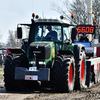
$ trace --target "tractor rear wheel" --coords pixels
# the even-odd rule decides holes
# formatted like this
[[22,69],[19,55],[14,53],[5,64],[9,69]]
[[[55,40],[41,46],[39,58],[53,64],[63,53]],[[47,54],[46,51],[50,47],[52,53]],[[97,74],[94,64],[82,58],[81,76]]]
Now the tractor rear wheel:
[[5,62],[4,74],[4,78],[5,86],[6,90],[10,91],[17,90],[23,90],[25,85],[25,81],[23,80],[17,80],[13,79],[15,78],[15,68],[18,67],[23,67],[28,66],[27,63],[28,65],[26,58],[25,60],[25,56],[21,54],[17,55],[19,54],[15,55],[17,54],[10,54],[9,56],[8,54]]
[[54,88],[55,92],[68,92],[73,91],[74,87],[75,75],[75,66],[74,57],[72,56],[68,57],[67,55],[62,55],[64,56],[58,56],[55,61],[54,66],[53,78],[54,82]]
[[85,51],[81,51],[83,52],[80,52],[80,57],[79,62],[76,68],[76,74],[75,85],[75,89],[80,89],[80,90],[85,87],[86,77],[86,58]]

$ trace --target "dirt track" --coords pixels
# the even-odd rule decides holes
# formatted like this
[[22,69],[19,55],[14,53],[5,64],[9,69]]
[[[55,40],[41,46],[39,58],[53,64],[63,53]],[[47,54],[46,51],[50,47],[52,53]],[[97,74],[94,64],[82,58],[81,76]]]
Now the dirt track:
[[100,83],[99,83],[95,85],[90,88],[85,89],[81,91],[74,91],[70,93],[54,93],[52,89],[50,88],[41,88],[38,90],[32,90],[26,89],[28,90],[18,92],[17,90],[17,92],[11,91],[9,92],[5,90],[4,85],[3,78],[4,80],[3,76],[1,77],[0,78],[0,100],[100,100]]

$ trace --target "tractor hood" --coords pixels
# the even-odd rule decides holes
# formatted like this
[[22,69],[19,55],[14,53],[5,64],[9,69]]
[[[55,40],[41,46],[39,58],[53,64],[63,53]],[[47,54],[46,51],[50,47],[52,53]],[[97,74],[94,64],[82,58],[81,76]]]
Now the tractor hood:
[[53,42],[34,42],[30,44],[29,49],[29,59],[33,59],[34,58],[34,54],[35,54],[37,59],[49,59],[51,55],[52,51],[51,53],[51,47],[52,49]]

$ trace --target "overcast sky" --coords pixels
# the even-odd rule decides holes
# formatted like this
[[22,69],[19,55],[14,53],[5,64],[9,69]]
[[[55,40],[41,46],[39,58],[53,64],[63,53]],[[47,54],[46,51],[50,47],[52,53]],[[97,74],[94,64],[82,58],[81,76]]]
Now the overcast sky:
[[0,34],[3,34],[1,40],[0,38],[0,42],[2,42],[6,43],[8,38],[8,30],[12,30],[15,31],[17,27],[17,24],[20,23],[30,23],[32,16],[32,14],[33,12],[37,14],[42,17],[44,13],[44,15],[45,17],[56,18],[60,16],[60,14],[55,11],[51,9],[50,4],[52,1],[57,2],[59,1],[57,0],[0,0]]

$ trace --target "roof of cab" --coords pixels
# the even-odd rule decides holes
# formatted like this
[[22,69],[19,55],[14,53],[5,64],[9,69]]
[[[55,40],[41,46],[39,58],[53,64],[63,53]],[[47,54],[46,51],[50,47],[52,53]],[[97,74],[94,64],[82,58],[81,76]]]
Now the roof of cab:
[[58,19],[39,19],[35,20],[35,23],[53,23],[66,24],[70,24],[70,23],[63,19],[64,20]]

